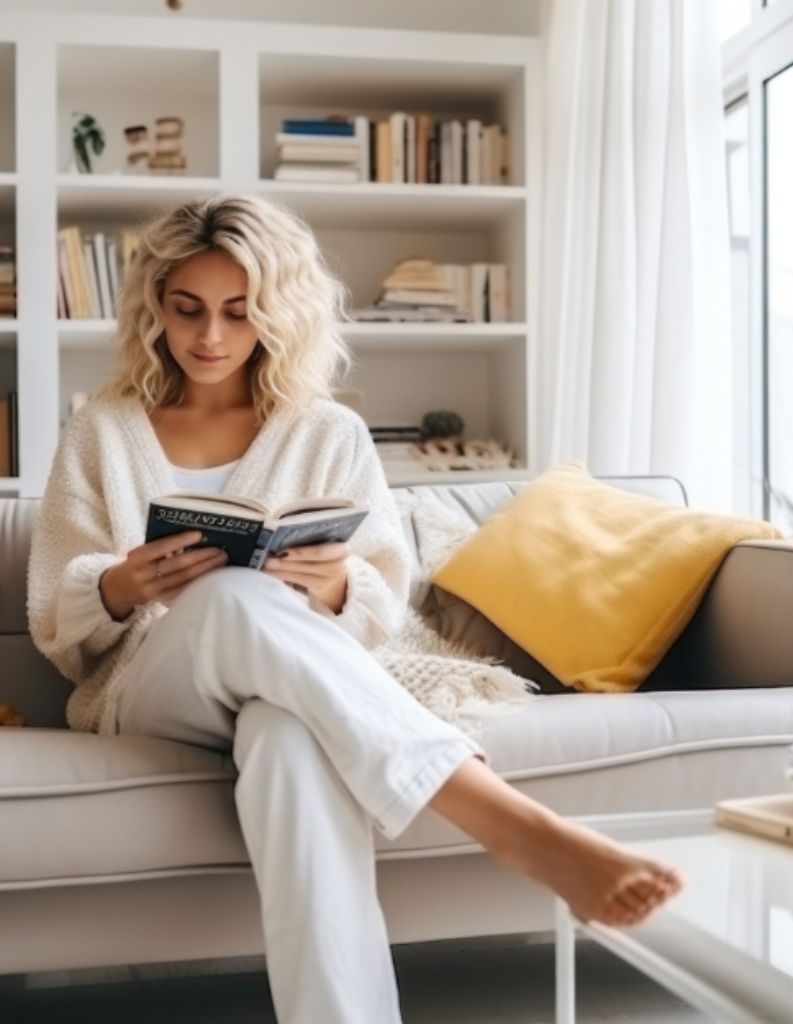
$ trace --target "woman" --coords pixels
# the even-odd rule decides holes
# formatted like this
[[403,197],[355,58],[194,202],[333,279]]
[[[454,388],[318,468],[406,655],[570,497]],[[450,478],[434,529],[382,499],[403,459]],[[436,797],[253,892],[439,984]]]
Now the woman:
[[[375,888],[372,822],[388,837],[396,837],[427,804],[479,841],[496,859],[552,888],[582,917],[623,925],[641,920],[680,886],[675,872],[557,816],[514,790],[490,770],[484,750],[415,701],[368,653],[398,625],[407,601],[408,559],[400,523],[368,430],[356,414],[329,399],[330,381],[346,353],[334,327],[341,315],[342,288],[325,269],[311,233],[292,214],[257,197],[227,196],[183,204],[155,221],[143,235],[119,297],[120,372],[115,380],[71,419],[60,441],[37,521],[30,562],[30,626],[37,645],[76,685],[67,708],[74,729],[155,735],[232,751],[240,775],[235,792],[238,814],[260,892],[270,983],[279,1020],[289,1024],[388,1024],[401,1020],[389,947]],[[142,544],[149,500],[178,488],[253,496],[273,505],[308,495],[342,494],[372,510],[351,543],[304,547],[267,561],[261,572],[227,566],[220,550],[194,547],[201,535],[193,532]]]

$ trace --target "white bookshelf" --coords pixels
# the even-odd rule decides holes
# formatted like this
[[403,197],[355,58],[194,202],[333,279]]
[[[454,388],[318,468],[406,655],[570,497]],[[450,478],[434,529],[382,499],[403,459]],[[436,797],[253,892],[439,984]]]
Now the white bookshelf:
[[[74,223],[87,233],[133,227],[177,200],[229,191],[254,191],[290,206],[311,225],[330,265],[347,285],[353,307],[371,304],[385,275],[398,260],[420,253],[440,262],[506,262],[510,267],[512,293],[510,322],[467,324],[346,323],[340,326],[353,351],[353,369],[341,389],[361,395],[365,417],[372,423],[416,421],[430,409],[452,408],[466,419],[466,436],[500,436],[514,447],[522,465],[512,473],[519,479],[532,469],[535,309],[531,269],[537,261],[536,213],[540,200],[540,45],[537,39],[463,33],[393,31],[182,18],[179,33],[165,32],[162,18],[32,14],[7,13],[0,25],[0,229],[17,235],[19,318],[0,323],[0,389],[13,377],[20,395],[20,480],[0,482],[0,492],[40,495],[72,392],[100,386],[113,359],[114,321],[56,319],[56,229]],[[282,118],[341,113],[381,118],[398,109],[498,121],[509,131],[511,182],[507,185],[298,184],[274,180],[274,136]],[[188,168],[185,175],[126,174],[122,127],[167,115],[183,117]],[[93,113],[106,132],[106,146],[90,175],[75,173],[70,161],[71,112]],[[459,471],[449,474],[427,473],[426,479],[482,480],[494,474]],[[394,483],[416,482],[426,471],[388,472]]]

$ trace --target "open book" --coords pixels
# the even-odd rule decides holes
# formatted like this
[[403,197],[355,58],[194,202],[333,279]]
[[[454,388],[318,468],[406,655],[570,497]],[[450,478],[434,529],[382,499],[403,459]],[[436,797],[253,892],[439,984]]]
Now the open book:
[[194,530],[202,531],[203,541],[191,547],[220,547],[228,553],[229,565],[244,566],[260,569],[267,557],[291,547],[349,540],[369,511],[346,499],[335,497],[308,498],[287,503],[271,510],[255,499],[226,495],[191,493],[179,493],[156,498],[150,503],[146,535],[147,542],[167,535]]

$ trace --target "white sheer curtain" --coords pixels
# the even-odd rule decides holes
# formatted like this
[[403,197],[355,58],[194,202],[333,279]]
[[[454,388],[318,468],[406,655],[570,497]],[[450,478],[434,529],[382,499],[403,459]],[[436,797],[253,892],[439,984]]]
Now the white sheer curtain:
[[540,293],[536,458],[541,468],[567,458],[582,458],[593,473],[672,473],[682,479],[696,505],[729,511],[731,496],[731,375],[728,223],[718,22],[714,0],[551,0],[549,9],[545,104],[545,162]]

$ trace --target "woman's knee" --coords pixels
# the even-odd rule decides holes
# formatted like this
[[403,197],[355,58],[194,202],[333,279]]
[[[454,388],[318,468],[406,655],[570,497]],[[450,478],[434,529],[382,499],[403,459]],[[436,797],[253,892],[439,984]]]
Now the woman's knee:
[[285,585],[267,574],[243,567],[222,567],[208,572],[187,584],[171,604],[172,612],[179,608],[189,609],[191,618],[198,614],[207,614],[227,611],[236,615],[250,607],[252,602],[264,594],[268,602],[281,599]]

